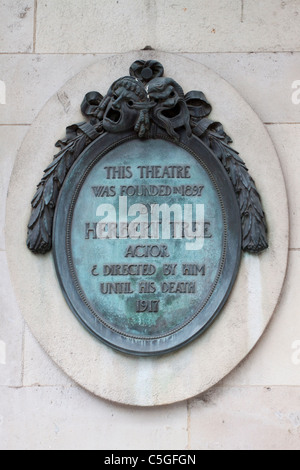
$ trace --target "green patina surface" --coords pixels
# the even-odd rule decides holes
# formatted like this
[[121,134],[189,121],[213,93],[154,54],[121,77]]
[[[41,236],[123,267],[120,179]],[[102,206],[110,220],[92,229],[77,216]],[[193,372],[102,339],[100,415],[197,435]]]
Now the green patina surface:
[[[126,335],[153,338],[165,335],[171,331],[179,329],[199,311],[210,294],[218,275],[223,252],[224,223],[219,195],[211,175],[188,151],[162,140],[132,141],[118,146],[95,164],[87,176],[78,195],[73,216],[71,238],[71,251],[76,275],[86,302],[95,313],[107,324]],[[133,208],[127,224],[136,221],[136,233],[142,228],[137,222],[146,219],[151,222],[151,206],[157,204],[180,205],[184,217],[187,204],[192,206],[193,221],[196,222],[196,205],[204,205],[204,244],[201,250],[190,250],[196,240],[178,239],[172,237],[166,240],[160,230],[160,239],[151,239],[151,230],[147,231],[149,239],[141,239],[119,238],[119,217],[124,218],[124,213],[120,211],[120,201],[124,204],[125,196],[128,210],[135,204],[143,204],[147,209],[147,214],[142,214]],[[117,226],[116,239],[103,239],[104,235],[97,225],[97,239],[93,230],[98,223],[114,222],[114,213],[109,207],[114,207]],[[128,268],[133,265],[145,265],[146,275],[121,275],[129,269],[137,270],[143,268]],[[155,256],[148,250],[148,257],[141,256],[147,249],[139,248],[134,256],[135,247],[157,247],[152,253],[156,255],[160,250],[160,256]],[[117,266],[113,275],[105,275],[113,265]],[[146,192],[153,195],[142,195]]]

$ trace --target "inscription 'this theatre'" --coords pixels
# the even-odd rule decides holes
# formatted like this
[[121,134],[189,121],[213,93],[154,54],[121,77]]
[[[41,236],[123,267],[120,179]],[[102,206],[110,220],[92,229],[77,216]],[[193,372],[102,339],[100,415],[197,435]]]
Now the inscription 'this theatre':
[[[191,178],[190,171],[190,166],[161,166],[154,165],[150,166],[138,166],[137,169],[139,173],[139,177],[142,179],[160,179],[164,178],[175,179],[187,179]],[[106,171],[106,179],[131,179],[134,175],[133,171],[131,166],[109,166],[104,168]]]

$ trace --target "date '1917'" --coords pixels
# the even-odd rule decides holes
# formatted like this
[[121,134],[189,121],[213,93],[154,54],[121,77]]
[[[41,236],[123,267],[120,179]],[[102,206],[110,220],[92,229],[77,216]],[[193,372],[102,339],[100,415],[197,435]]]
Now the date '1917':
[[141,300],[137,300],[136,305],[136,313],[147,313],[145,312],[152,313],[158,313],[159,311],[159,305],[160,301],[158,300],[151,300],[147,301]]

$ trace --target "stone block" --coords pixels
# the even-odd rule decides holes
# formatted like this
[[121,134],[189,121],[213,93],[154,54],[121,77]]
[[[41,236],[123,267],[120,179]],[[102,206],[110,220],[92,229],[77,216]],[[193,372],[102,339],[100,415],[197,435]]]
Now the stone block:
[[173,52],[177,51],[182,52],[227,52],[233,50],[239,50],[239,40],[241,24],[241,4],[240,0],[226,0],[221,2],[218,0],[191,0],[187,2],[182,0],[175,3],[166,0],[156,2],[157,15],[155,29],[156,34],[154,38],[153,47],[161,50]]
[[0,161],[0,250],[4,250],[5,248],[4,226],[5,222],[6,201],[10,178],[17,152],[28,129],[26,126],[0,126],[0,140],[1,144]]
[[33,387],[17,389],[0,388],[0,450],[141,450],[146,449],[169,450],[183,449],[187,447],[187,409],[186,402],[175,406],[153,409],[138,409],[118,406],[94,397],[78,387]]
[[73,381],[66,376],[48,356],[41,347],[31,333],[28,327],[25,327],[24,346],[24,363],[23,386],[27,387],[30,386],[69,386],[73,385]]
[[6,89],[6,105],[0,105],[0,124],[31,124],[34,119],[47,100],[52,97],[63,84],[77,73],[85,68],[100,59],[92,55],[28,55],[30,54],[14,55],[0,55],[0,79],[5,83]]
[[298,33],[300,24],[300,5],[298,0],[265,0],[261,3],[256,0],[243,0],[241,36],[239,43],[240,50],[261,52],[266,51],[290,51],[292,50],[299,51],[300,45],[300,38]]
[[251,52],[299,50],[300,45],[298,37],[300,8],[298,0],[268,0],[259,3],[254,0],[228,0],[220,2],[219,0],[190,0],[186,3],[182,0],[172,3],[168,0],[122,0],[113,4],[104,0],[79,0],[75,3],[70,0],[50,2],[39,0],[37,14],[37,33],[36,52],[55,52],[83,52],[118,53],[134,49],[138,50],[150,46],[155,49],[171,52]]
[[18,52],[29,53],[33,51],[34,33],[34,0],[20,0],[16,1],[11,1],[1,2],[0,9],[1,24],[0,35],[0,52]]
[[16,302],[10,279],[5,253],[0,250],[0,386],[6,386],[10,387],[22,385],[23,351],[23,338],[24,322]]
[[98,52],[102,53],[111,52],[122,52],[134,49],[141,49],[148,45],[153,33],[152,6],[153,2],[137,0],[122,0],[112,3],[105,0],[77,0],[75,4],[72,0],[54,0],[50,1],[38,1],[37,18],[37,35],[36,52],[56,52],[77,53]]
[[[299,149],[300,143],[300,124],[289,125],[276,125],[268,126],[268,130],[276,147],[281,164],[286,183],[286,187],[289,201],[289,207],[291,223],[290,236],[290,246],[292,249],[296,249],[300,248],[300,194],[299,183],[300,161]],[[300,105],[293,105],[298,109],[298,113],[300,113]]]
[[189,57],[200,62],[214,70],[232,85],[251,106],[260,117],[263,122],[268,123],[291,123],[300,122],[300,104],[296,105],[293,101],[292,98],[295,91],[292,87],[295,81],[300,80],[299,62],[300,58],[300,53],[265,53],[255,54],[251,53],[211,54],[188,54]]
[[300,321],[298,313],[298,307],[300,300],[300,296],[298,286],[296,281],[300,276],[300,251],[290,252],[287,276],[281,298],[272,320],[267,330],[259,342],[257,346],[242,364],[223,381],[223,385],[238,386],[267,385],[281,385],[300,386],[300,361],[298,361],[298,356],[300,359]]
[[300,387],[261,387],[229,388],[217,387],[191,403],[189,411],[190,431],[190,438],[189,447],[194,450],[299,450],[300,419],[299,404]]

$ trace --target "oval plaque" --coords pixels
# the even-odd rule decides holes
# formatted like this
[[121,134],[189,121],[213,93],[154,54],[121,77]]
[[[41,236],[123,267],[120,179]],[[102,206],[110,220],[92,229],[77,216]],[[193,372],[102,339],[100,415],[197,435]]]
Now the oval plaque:
[[105,134],[97,139],[83,152],[70,171],[61,191],[57,206],[54,228],[54,255],[57,272],[65,297],[76,316],[89,331],[107,344],[123,352],[139,355],[157,355],[173,351],[195,339],[211,324],[221,310],[229,295],[237,274],[241,253],[241,227],[240,212],[232,185],[224,168],[212,153],[197,137],[182,135],[179,143],[172,141],[163,132],[155,139],[140,140],[131,132],[116,135]]

